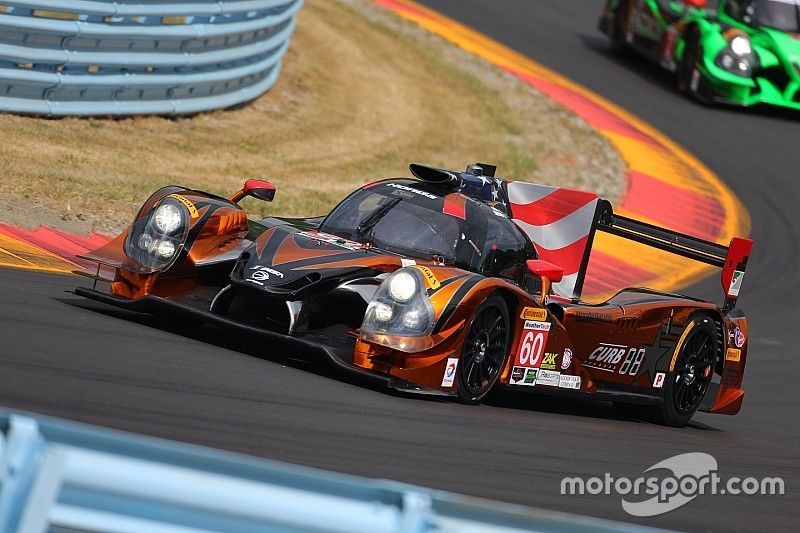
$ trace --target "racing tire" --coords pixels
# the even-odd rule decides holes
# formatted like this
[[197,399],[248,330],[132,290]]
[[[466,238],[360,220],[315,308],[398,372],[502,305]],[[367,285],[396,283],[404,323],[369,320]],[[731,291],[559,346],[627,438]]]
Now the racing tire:
[[613,16],[611,28],[611,39],[614,45],[620,48],[624,48],[627,44],[626,35],[629,31],[631,15],[629,2],[626,0],[622,0],[618,5]]
[[702,51],[699,41],[699,37],[696,29],[691,28],[685,37],[686,47],[682,58],[677,69],[676,84],[678,92],[685,94],[690,94],[693,92],[691,88],[693,78],[700,57],[702,57]]
[[716,326],[710,317],[698,317],[691,320],[683,331],[673,371],[668,374],[662,389],[662,403],[658,406],[646,406],[644,411],[653,422],[672,427],[684,427],[695,413],[709,389],[719,354],[719,350]]
[[497,294],[488,297],[477,309],[469,325],[462,349],[457,370],[458,388],[458,400],[463,403],[476,404],[488,393],[497,380],[508,353],[510,327],[509,312],[503,299]]

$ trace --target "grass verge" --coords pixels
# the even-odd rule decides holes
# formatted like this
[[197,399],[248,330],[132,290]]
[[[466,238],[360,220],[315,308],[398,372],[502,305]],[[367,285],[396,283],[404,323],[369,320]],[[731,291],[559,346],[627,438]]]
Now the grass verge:
[[228,196],[248,177],[268,179],[278,186],[276,201],[269,205],[248,200],[247,208],[255,214],[307,215],[322,214],[358,185],[375,178],[407,175],[407,164],[412,161],[457,168],[474,161],[497,163],[501,175],[515,179],[593,189],[614,200],[623,186],[623,163],[608,142],[579,119],[509,75],[378,8],[366,0],[308,0],[298,17],[298,26],[279,81],[269,93],[240,108],[177,119],[146,117],[123,119],[44,119],[0,114],[0,220],[29,227],[44,224],[76,231],[98,230],[112,233],[127,225],[149,193],[162,185],[179,184]]

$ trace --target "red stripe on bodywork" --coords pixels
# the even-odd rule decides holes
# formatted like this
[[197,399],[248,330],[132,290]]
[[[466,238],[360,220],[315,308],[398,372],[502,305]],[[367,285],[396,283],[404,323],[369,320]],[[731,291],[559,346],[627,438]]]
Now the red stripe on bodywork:
[[537,250],[539,258],[562,268],[565,276],[578,273],[587,242],[589,236],[585,236],[573,243],[560,249],[550,250],[546,249],[535,243],[534,244]]
[[541,226],[556,222],[573,213],[587,204],[597,199],[597,195],[590,192],[561,188],[548,195],[534,202],[527,204],[512,203],[512,209],[513,217],[532,225]]
[[466,199],[462,194],[456,193],[451,193],[444,197],[443,213],[462,219],[466,219]]
[[718,200],[689,190],[683,189],[641,173],[629,171],[629,185],[624,202],[624,208],[653,220],[660,225],[707,240],[716,240],[725,219],[724,209]]

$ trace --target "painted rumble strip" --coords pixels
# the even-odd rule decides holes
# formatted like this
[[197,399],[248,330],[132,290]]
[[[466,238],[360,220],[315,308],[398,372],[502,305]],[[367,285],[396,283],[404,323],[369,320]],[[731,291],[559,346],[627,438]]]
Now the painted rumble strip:
[[[746,235],[749,231],[749,216],[737,198],[707,167],[667,137],[619,107],[551,70],[479,33],[410,0],[372,0],[466,50],[513,74],[581,117],[614,145],[622,156],[628,168],[626,193],[614,211],[624,215],[725,244],[735,235]],[[625,286],[644,285],[663,290],[674,290],[714,271],[711,267],[598,232],[583,294],[594,299]],[[107,241],[109,237],[95,233],[87,237],[81,237],[46,228],[31,231],[0,224],[0,266],[68,273],[80,265],[74,255],[95,249]]]
[[[372,0],[386,8],[472,53],[511,73],[581,117],[615,146],[628,167],[626,192],[614,212],[702,238],[727,244],[734,235],[749,234],[749,217],[743,205],[713,172],[680,146],[644,122],[596,94],[549,69],[481,34],[411,0]],[[585,295],[603,295],[627,285],[645,285],[662,290],[674,290],[714,271],[711,267],[598,232],[584,290]]]
[[45,227],[41,227],[35,230],[28,230],[0,223],[0,267],[10,267],[44,271],[58,273],[69,273],[81,266],[90,266],[80,261],[74,256],[96,249],[109,241],[110,237],[97,233],[93,233],[87,237],[83,237]]

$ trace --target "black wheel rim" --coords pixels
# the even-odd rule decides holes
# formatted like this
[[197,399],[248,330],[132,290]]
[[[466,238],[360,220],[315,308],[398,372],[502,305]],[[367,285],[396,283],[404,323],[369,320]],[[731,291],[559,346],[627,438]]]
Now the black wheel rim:
[[712,333],[705,329],[701,329],[689,336],[682,350],[682,355],[676,368],[674,376],[673,397],[676,409],[681,415],[688,415],[695,411],[704,397],[712,378],[716,352],[716,341]]
[[472,324],[465,342],[461,360],[462,366],[463,385],[472,396],[480,396],[491,386],[499,372],[506,352],[507,325],[501,310],[493,306],[484,309],[476,316]]

